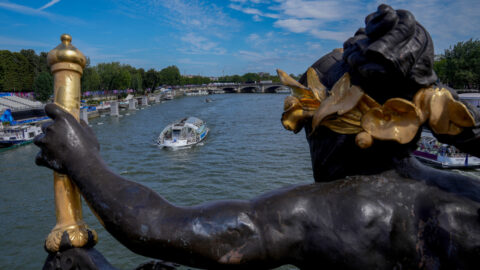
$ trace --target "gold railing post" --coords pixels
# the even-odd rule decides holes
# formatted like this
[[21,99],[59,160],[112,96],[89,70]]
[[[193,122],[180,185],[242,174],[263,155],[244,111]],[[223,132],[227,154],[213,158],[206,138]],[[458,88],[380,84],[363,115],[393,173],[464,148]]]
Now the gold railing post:
[[[89,228],[82,219],[82,211],[81,198],[78,189],[69,178],[65,175],[54,172],[54,189],[56,216],[57,222],[55,226],[47,237],[45,245],[50,252],[55,252],[59,250],[62,237],[66,232],[72,246],[77,247],[83,247],[90,241],[96,243],[97,239],[97,233]],[[70,113],[78,120],[80,111],[81,81],[80,81],[86,62],[85,56],[71,44],[72,37],[67,34],[62,34],[61,39],[62,43],[48,53],[47,62],[54,77],[54,103],[58,105]]]

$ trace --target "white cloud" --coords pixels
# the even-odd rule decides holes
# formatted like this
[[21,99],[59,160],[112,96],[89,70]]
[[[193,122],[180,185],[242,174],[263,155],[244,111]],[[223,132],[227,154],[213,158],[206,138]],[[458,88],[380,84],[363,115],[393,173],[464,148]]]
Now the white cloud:
[[286,19],[282,20],[277,20],[274,24],[275,26],[283,28],[295,33],[303,33],[308,32],[314,29],[316,29],[320,26],[321,22],[317,20],[305,19]]
[[41,42],[28,40],[11,38],[10,37],[0,36],[0,45],[14,46],[31,47],[41,47],[48,48],[52,46],[52,44],[43,43]]
[[435,0],[373,0],[369,1],[337,0],[314,1],[310,0],[283,0],[265,1],[231,0],[229,7],[235,10],[251,15],[254,21],[259,21],[263,18],[270,18],[275,19],[272,25],[289,33],[306,34],[319,39],[343,42],[359,28],[364,26],[364,18],[369,14],[376,11],[377,7],[382,3],[390,5],[395,9],[405,9],[411,11],[419,22],[428,30],[434,41],[437,53],[441,53],[445,49],[458,42],[467,40],[471,38],[476,39],[480,38],[480,15],[480,0],[459,0],[455,1]]
[[202,54],[208,53],[215,54],[223,54],[226,52],[224,48],[219,47],[217,43],[210,40],[203,36],[193,33],[189,33],[181,37],[181,40],[190,46],[187,49],[183,48],[179,49],[187,53]]
[[52,14],[39,10],[35,9],[25,6],[7,2],[0,2],[0,8],[1,8],[27,15],[33,15],[46,17],[50,17],[53,15]]
[[345,16],[349,8],[346,4],[341,1],[315,1],[293,0],[283,0],[278,8],[283,14],[297,18],[323,19],[328,20],[332,20],[339,19]]
[[218,63],[214,62],[200,61],[193,60],[189,58],[182,58],[177,60],[178,63],[191,65],[204,66],[218,66]]
[[282,59],[276,50],[266,52],[264,51],[259,51],[261,52],[255,51],[251,51],[241,50],[237,52],[239,56],[246,60],[251,61],[258,63],[269,61],[271,62],[276,60],[280,60]]
[[47,8],[61,1],[62,0],[53,0],[51,1],[40,8],[37,10],[42,10]]
[[260,38],[261,37],[257,34],[254,33],[250,34],[247,38],[247,40],[251,42],[255,42],[259,40]]
[[313,29],[310,32],[312,35],[320,39],[331,40],[337,41],[341,43],[342,43],[349,38],[352,34],[349,32],[329,31]]
[[256,8],[247,7],[240,5],[235,4],[231,4],[228,6],[232,9],[240,11],[246,14],[252,15],[258,20],[261,15],[261,17],[274,18],[274,19],[278,18],[278,14],[268,13],[263,12]]
[[[242,1],[236,0],[228,6],[232,9],[251,15],[254,21],[260,21],[261,18],[266,18],[275,19],[273,25],[290,33],[303,34],[308,34],[313,37],[326,40],[331,40],[343,42],[347,38],[353,34],[360,25],[355,26],[350,22],[353,20],[361,22],[365,14],[359,11],[365,8],[362,5],[350,0],[342,1],[335,1],[331,0],[323,1],[299,0],[276,0],[266,5],[267,1]],[[361,16],[354,16],[361,13]]]
[[237,28],[240,22],[232,18],[216,5],[204,1],[196,0],[126,0],[117,3],[122,12],[133,13],[142,16],[149,15],[148,17],[151,19],[159,18],[164,23],[170,24],[183,31],[191,31],[220,32],[226,34]]
[[308,46],[309,50],[318,50],[322,49],[322,48],[321,44],[313,42],[307,42],[306,45]]
[[218,45],[217,44],[208,40],[204,37],[203,36],[199,36],[193,33],[188,33],[188,34],[182,37],[181,40],[188,43],[193,45],[196,48],[201,50],[208,51],[216,47]]
[[34,9],[27,6],[20,5],[7,2],[0,2],[0,9],[4,9],[23,14],[28,15],[43,17],[53,20],[60,21],[66,21],[72,23],[79,24],[83,24],[85,23],[81,20],[77,18],[72,17],[68,17],[51,13],[44,11],[41,9]]

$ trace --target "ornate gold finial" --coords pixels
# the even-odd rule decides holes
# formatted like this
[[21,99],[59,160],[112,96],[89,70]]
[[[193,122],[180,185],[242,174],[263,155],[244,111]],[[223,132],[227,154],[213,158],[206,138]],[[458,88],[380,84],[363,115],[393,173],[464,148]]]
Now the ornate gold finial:
[[47,65],[52,66],[55,64],[60,62],[75,63],[79,65],[83,69],[86,64],[86,59],[84,55],[75,47],[71,44],[72,38],[69,34],[64,34],[60,37],[62,43],[60,44],[54,49],[49,52],[47,56]]
[[72,39],[72,37],[68,34],[62,34],[60,40],[61,38],[62,43],[67,44],[67,45],[71,43]]
[[393,140],[403,144],[410,142],[415,136],[420,126],[427,121],[434,132],[438,134],[458,135],[465,127],[471,127],[475,125],[474,118],[465,106],[454,99],[448,90],[430,87],[419,90],[415,96],[413,102],[400,98],[391,98],[381,105],[365,93],[360,87],[351,84],[350,77],[347,72],[338,80],[327,94],[326,89],[321,83],[315,70],[310,67],[307,73],[307,79],[308,87],[302,85],[282,71],[277,70],[282,83],[292,88],[292,95],[285,99],[282,121],[284,127],[297,133],[303,128],[307,118],[312,118],[312,134],[318,126],[324,126],[337,133],[344,134],[356,134],[356,144],[363,149],[372,146],[373,139],[382,140]]
[[[97,235],[95,231],[90,229],[83,221],[81,199],[78,189],[67,176],[54,172],[54,186],[55,204],[57,223],[50,233],[47,237],[45,245],[48,251],[53,252],[59,251],[63,234],[67,233],[71,245],[75,247],[82,247],[88,244],[93,245],[97,240]],[[47,62],[54,76],[54,102],[74,116],[78,121],[80,108],[80,80],[86,60],[83,54],[71,44],[72,37],[67,34],[62,34],[61,39],[62,43],[48,53]]]

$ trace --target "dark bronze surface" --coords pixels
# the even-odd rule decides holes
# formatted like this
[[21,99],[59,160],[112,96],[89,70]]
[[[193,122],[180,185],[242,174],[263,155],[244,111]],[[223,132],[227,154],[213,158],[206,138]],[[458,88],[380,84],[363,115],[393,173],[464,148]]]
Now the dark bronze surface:
[[[403,145],[393,142],[375,142],[370,148],[362,149],[355,145],[355,136],[341,135],[321,127],[308,138],[316,183],[281,188],[248,201],[217,201],[190,207],[176,207],[148,188],[123,178],[110,170],[100,157],[97,140],[89,127],[76,122],[74,118],[56,105],[48,104],[45,109],[54,122],[44,128],[45,133],[34,141],[41,149],[36,162],[69,176],[110,233],[125,246],[139,254],[201,268],[216,269],[266,269],[290,263],[304,269],[477,269],[480,264],[480,185],[478,179],[425,167],[410,156],[419,135],[410,143]],[[433,61],[433,49],[429,35],[407,11],[396,11],[382,4],[377,12],[367,17],[367,28],[345,43],[345,54],[335,51],[323,57],[313,65],[323,84],[329,88],[347,71],[368,94],[378,100],[399,97],[411,99],[420,87],[434,83],[437,78],[431,68]],[[471,154],[479,155],[479,113],[470,107],[478,126],[465,130],[461,135],[439,138],[454,143]],[[311,125],[305,124],[306,134],[311,134]]]

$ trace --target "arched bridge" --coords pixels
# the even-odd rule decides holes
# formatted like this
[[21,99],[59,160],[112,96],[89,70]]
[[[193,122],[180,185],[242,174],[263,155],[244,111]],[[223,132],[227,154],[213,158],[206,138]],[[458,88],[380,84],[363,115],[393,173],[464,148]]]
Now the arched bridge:
[[280,83],[274,82],[256,82],[254,83],[221,83],[206,85],[188,85],[175,87],[176,90],[182,91],[187,93],[190,92],[207,91],[211,94],[216,93],[273,93],[289,91],[291,89],[285,86]]

